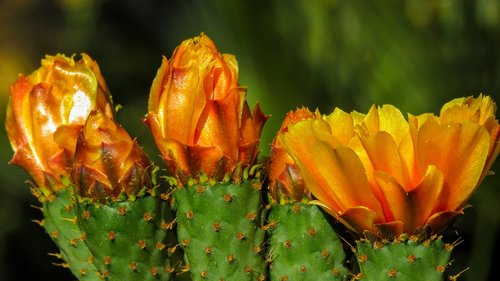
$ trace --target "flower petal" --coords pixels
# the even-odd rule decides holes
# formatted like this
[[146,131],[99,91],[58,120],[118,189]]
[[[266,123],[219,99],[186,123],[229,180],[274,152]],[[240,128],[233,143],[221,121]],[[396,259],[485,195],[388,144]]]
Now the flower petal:
[[334,108],[334,112],[324,118],[329,123],[331,128],[333,128],[332,133],[343,145],[348,145],[351,140],[355,135],[353,119],[351,115],[345,112],[338,108]]
[[445,196],[446,203],[441,210],[455,210],[461,207],[470,196],[475,189],[481,176],[488,154],[490,139],[488,132],[480,125],[469,122],[462,124],[453,123],[453,124],[440,125],[434,119],[430,118],[423,124],[418,133],[418,151],[421,167],[426,167],[430,165],[435,165],[443,174],[445,181],[445,188],[442,196]]
[[398,148],[396,143],[391,135],[384,131],[376,133],[373,137],[369,137],[369,138],[361,136],[360,140],[375,171],[379,171],[391,175],[400,184],[407,187],[408,185],[404,172],[404,166],[400,159]]
[[444,183],[444,179],[443,175],[436,166],[430,165],[427,169],[425,174],[421,181],[418,185],[409,195],[414,217],[412,218],[413,224],[412,228],[417,228],[423,226],[431,216],[437,210],[443,209],[446,204],[446,198],[442,196],[442,194]]
[[364,206],[373,210],[377,215],[378,221],[383,219],[380,205],[371,190],[362,162],[353,150],[340,144],[339,140],[332,135],[329,124],[323,120],[308,119],[288,127],[288,133],[279,136],[278,140],[286,151],[292,157],[303,174],[307,187],[315,197],[340,213],[351,207]]
[[348,209],[343,213],[341,215],[333,214],[341,222],[350,229],[358,233],[362,233],[366,230],[372,230],[377,217],[377,214],[372,210],[363,206],[353,207]]
[[390,222],[397,221],[404,222],[405,231],[407,231],[409,226],[411,228],[411,218],[409,206],[408,201],[408,197],[403,187],[392,177],[388,174],[381,172],[376,172],[375,175],[376,184],[378,185],[383,196],[378,198],[383,210],[385,218],[385,222]]

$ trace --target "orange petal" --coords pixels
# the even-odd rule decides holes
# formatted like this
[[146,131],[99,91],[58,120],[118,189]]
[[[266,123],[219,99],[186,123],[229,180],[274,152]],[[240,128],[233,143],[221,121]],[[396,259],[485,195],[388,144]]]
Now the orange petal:
[[340,146],[335,149],[325,142],[319,142],[314,144],[311,150],[312,160],[315,165],[316,174],[310,173],[311,167],[303,167],[296,161],[300,169],[303,173],[305,181],[311,193],[321,200],[320,195],[326,195],[331,201],[336,202],[338,212],[343,212],[347,209],[357,206],[364,206],[376,212],[378,216],[382,215],[380,206],[377,200],[373,194],[367,180],[362,163],[353,151],[349,148]]
[[437,213],[430,217],[422,229],[429,227],[433,234],[436,233],[440,233],[459,215],[463,214],[463,210],[460,210],[456,211],[445,211]]
[[390,222],[397,221],[404,222],[406,231],[407,225],[411,225],[411,218],[408,201],[408,197],[404,189],[394,178],[387,174],[382,172],[376,172],[375,175],[376,182],[378,185],[384,197],[378,199],[381,204],[385,218],[385,222]]
[[375,171],[380,171],[390,175],[400,183],[404,187],[408,186],[403,169],[405,168],[400,159],[397,145],[392,136],[386,132],[382,131],[377,133],[372,137],[360,137],[361,142]]
[[332,129],[332,133],[343,145],[348,145],[351,140],[355,135],[353,119],[351,115],[345,112],[338,108],[334,108],[336,109],[329,115],[325,119],[329,124]]
[[162,55],[162,62],[160,67],[157,71],[157,73],[153,81],[150,91],[148,102],[148,112],[157,112],[160,104],[161,95],[164,89],[166,82],[170,77],[170,66],[166,57]]
[[384,131],[390,134],[394,140],[398,146],[402,140],[409,132],[408,123],[402,114],[399,109],[391,105],[384,105],[378,108],[379,124],[379,130]]
[[278,136],[278,140],[282,143],[284,148],[294,160],[303,174],[306,185],[313,195],[338,212],[342,212],[348,208],[356,206],[364,206],[373,210],[382,218],[381,208],[373,194],[368,182],[362,163],[356,154],[349,148],[340,146],[340,141],[332,135],[329,124],[322,120],[309,119],[290,126],[286,134]]
[[401,221],[392,221],[392,222],[376,224],[374,226],[374,233],[377,237],[381,237],[387,239],[394,239],[400,236],[400,235],[407,230],[405,230],[406,224]]
[[164,88],[164,93],[162,94],[159,102],[160,106],[157,113],[159,120],[162,120],[164,133],[165,138],[173,138],[182,143],[190,145],[194,145],[195,134],[198,122],[206,103],[206,100],[202,81],[200,81],[199,72],[198,68],[194,66],[186,66],[183,68],[177,68],[173,67],[170,74],[170,78]]
[[486,160],[490,141],[490,137],[484,127],[467,121],[463,124],[454,124],[440,125],[433,119],[428,119],[421,127],[418,134],[418,150],[420,163],[422,167],[426,167],[430,165],[434,165],[443,173],[445,184],[444,196],[447,198],[445,209],[450,210],[455,210],[462,206],[476,188],[482,173]]
[[443,189],[444,179],[443,175],[436,166],[430,165],[427,169],[425,174],[421,181],[415,189],[409,193],[409,196],[413,213],[413,222],[412,229],[414,229],[423,226],[432,215],[438,210],[442,210],[445,206],[447,199],[442,193]]
[[343,213],[339,216],[335,214],[332,214],[341,222],[347,227],[352,230],[360,234],[361,234],[366,230],[373,230],[374,224],[378,215],[372,210],[368,208],[362,206],[353,207],[348,209]]
[[[377,107],[373,104],[363,120],[362,119],[361,123],[356,123],[360,120],[356,121],[356,119],[362,116],[358,114],[353,116],[355,122],[358,126],[358,133],[361,135],[367,136],[371,136],[378,132],[380,128],[379,126],[380,122]],[[360,116],[358,117],[354,117],[355,116]]]

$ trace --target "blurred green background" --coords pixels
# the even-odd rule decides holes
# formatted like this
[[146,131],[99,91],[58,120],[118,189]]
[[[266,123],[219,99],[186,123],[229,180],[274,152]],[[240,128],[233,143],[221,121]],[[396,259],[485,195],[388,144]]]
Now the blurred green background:
[[[444,103],[452,98],[485,93],[500,103],[500,0],[444,0],[440,1],[402,0],[371,1],[307,0],[233,1],[229,0],[199,1],[184,0],[170,1],[94,0],[0,0],[0,120],[3,125],[10,85],[20,73],[29,73],[36,69],[45,54],[63,53],[68,55],[86,52],[97,60],[114,97],[114,101],[124,106],[117,119],[138,139],[155,162],[159,162],[152,138],[141,120],[146,111],[149,88],[163,55],[170,56],[174,48],[183,40],[205,32],[214,40],[222,52],[235,54],[240,64],[240,84],[248,86],[250,105],[259,100],[265,113],[273,115],[264,129],[261,147],[264,156],[286,112],[302,105],[328,113],[335,107],[366,112],[371,104],[394,104],[406,113],[437,112]],[[13,155],[3,129],[0,136],[0,280],[74,280],[67,270],[51,265],[58,260],[46,253],[57,251],[48,236],[31,219],[40,219],[41,213],[30,205],[37,205],[26,183],[27,176],[20,168],[6,164]],[[456,273],[470,266],[460,280],[494,280],[494,270],[499,268],[500,178],[493,176],[487,178],[471,201],[473,208],[468,208],[458,223],[459,236],[464,240],[454,252],[450,273]],[[493,169],[500,170],[498,160]]]

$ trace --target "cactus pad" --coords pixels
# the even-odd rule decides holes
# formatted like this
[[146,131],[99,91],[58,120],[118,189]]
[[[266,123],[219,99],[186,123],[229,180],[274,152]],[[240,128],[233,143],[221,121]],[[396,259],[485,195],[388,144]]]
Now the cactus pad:
[[169,242],[171,238],[169,227],[169,223],[164,220],[168,217],[169,208],[168,202],[157,196],[144,196],[130,200],[102,203],[78,202],[77,207],[78,222],[81,228],[86,234],[85,242],[93,253],[93,261],[98,269],[101,279],[121,281],[150,280],[170,280],[173,269],[170,264]]
[[401,280],[424,281],[443,280],[444,272],[448,265],[451,252],[453,246],[445,243],[439,238],[434,237],[419,243],[416,239],[398,239],[393,242],[380,242],[358,241],[356,255],[361,271],[361,280]]
[[43,225],[46,231],[59,248],[61,252],[59,256],[66,262],[61,265],[69,268],[74,275],[81,281],[95,281],[100,280],[97,269],[92,262],[92,255],[86,244],[83,241],[86,235],[80,229],[78,225],[71,193],[69,190],[65,189],[57,193],[54,200],[44,200],[42,209],[44,217]]
[[345,254],[339,238],[328,221],[327,217],[318,206],[309,204],[296,203],[292,204],[273,205],[269,215],[268,231],[270,236],[269,257],[271,261],[270,268],[270,277],[272,281],[291,280],[347,280],[347,270],[343,264]]
[[258,179],[245,180],[241,183],[220,183],[212,184],[208,182],[177,188],[173,194],[174,198],[173,203],[177,218],[177,230],[179,242],[184,252],[184,259],[194,281],[195,280],[265,280],[266,265],[263,255],[264,231],[261,227],[262,205],[261,183]]

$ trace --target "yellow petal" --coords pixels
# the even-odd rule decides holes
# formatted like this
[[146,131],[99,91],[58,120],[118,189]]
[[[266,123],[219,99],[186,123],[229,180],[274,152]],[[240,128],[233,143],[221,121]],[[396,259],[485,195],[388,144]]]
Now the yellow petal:
[[405,168],[401,162],[397,145],[393,138],[393,136],[384,131],[376,133],[373,137],[360,137],[360,140],[364,148],[375,171],[379,171],[390,175],[400,184],[404,186],[408,186],[403,169]]
[[391,105],[384,105],[378,109],[379,121],[380,122],[379,129],[380,131],[384,131],[390,134],[398,146],[402,140],[409,132],[408,123],[402,114],[399,109]]
[[351,115],[345,112],[338,108],[335,108],[333,112],[329,115],[324,118],[329,124],[332,129],[332,133],[343,145],[348,145],[351,140],[355,135],[353,119]]
[[434,213],[438,210],[443,210],[445,207],[447,198],[442,195],[444,182],[443,174],[438,170],[436,166],[430,165],[427,169],[425,174],[418,186],[408,195],[411,199],[411,203],[413,213],[412,218],[413,223],[412,228],[413,229],[423,226]]
[[383,221],[380,205],[372,193],[366,177],[362,163],[353,151],[349,148],[340,146],[339,141],[330,134],[330,127],[321,120],[306,120],[289,127],[288,133],[281,137],[281,142],[287,151],[294,159],[302,172],[307,186],[315,197],[339,215],[348,209],[361,206],[370,209],[372,213],[376,214],[377,221]]
[[485,128],[476,124],[469,122],[462,124],[452,124],[440,125],[433,119],[428,119],[421,127],[418,134],[418,151],[421,167],[426,167],[430,165],[434,165],[443,173],[445,184],[445,189],[443,193],[446,198],[446,204],[445,208],[449,210],[455,210],[463,205],[475,189],[481,176],[488,154],[488,150],[490,141],[490,137]]
[[389,222],[398,221],[404,222],[406,231],[406,227],[411,225],[411,219],[407,195],[404,189],[394,178],[387,174],[382,172],[376,172],[375,175],[376,183],[379,187],[382,193],[383,197],[379,198],[383,211],[385,219],[385,222]]

